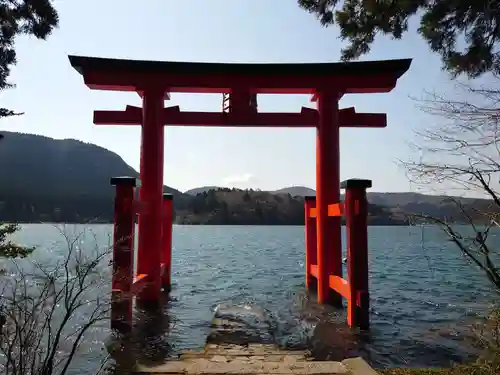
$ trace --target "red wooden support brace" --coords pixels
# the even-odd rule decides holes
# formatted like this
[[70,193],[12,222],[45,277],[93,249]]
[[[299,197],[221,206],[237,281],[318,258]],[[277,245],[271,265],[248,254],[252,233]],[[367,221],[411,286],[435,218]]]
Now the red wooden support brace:
[[348,306],[348,323],[350,327],[357,326],[362,329],[369,329],[369,323],[368,258],[368,206],[366,190],[372,187],[372,180],[351,179],[341,182],[341,189],[345,189],[345,200],[347,243],[348,273],[348,278],[350,289],[350,296]]
[[163,196],[163,210],[162,233],[162,255],[161,259],[162,265],[162,285],[165,291],[171,291],[171,265],[172,243],[173,214],[173,198],[172,194],[168,194],[164,193]]
[[132,295],[131,293],[133,281],[134,243],[135,221],[136,216],[134,207],[135,189],[140,186],[140,181],[132,177],[116,177],[111,179],[111,184],[116,187],[114,214],[113,257],[112,284],[111,319],[111,328],[122,331],[126,331],[130,330],[132,323]]
[[306,246],[305,263],[306,289],[317,290],[317,278],[312,273],[312,268],[317,266],[317,242],[316,237],[317,233],[316,222],[316,217],[311,215],[311,209],[316,208],[316,196],[307,196],[304,198],[305,214],[305,248]]

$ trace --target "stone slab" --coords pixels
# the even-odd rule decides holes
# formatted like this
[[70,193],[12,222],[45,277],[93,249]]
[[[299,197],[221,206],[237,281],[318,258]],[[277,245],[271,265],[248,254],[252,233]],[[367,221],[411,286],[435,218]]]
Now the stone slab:
[[346,359],[342,361],[342,364],[344,364],[348,370],[352,375],[378,375],[378,373],[365,361],[360,357],[355,357],[357,358],[352,358]]
[[245,356],[246,355],[301,355],[307,356],[308,352],[306,351],[293,350],[293,351],[279,349],[276,345],[256,344],[249,344],[248,346],[228,345],[223,345],[209,344],[205,346],[204,354],[208,354],[219,355],[217,354],[226,355],[231,355],[236,356],[241,355]]
[[204,358],[209,359],[215,356],[223,356],[235,359],[239,357],[248,357],[254,359],[265,361],[273,362],[286,361],[307,361],[311,360],[307,354],[303,353],[298,353],[266,354],[259,355],[246,353],[242,353],[232,354],[222,351],[215,353],[184,353],[179,356],[179,360],[184,360],[200,358]]
[[266,374],[281,375],[324,375],[328,374],[335,375],[378,375],[362,358],[355,358],[347,359],[341,362],[327,361],[313,361],[306,351],[288,351],[280,349],[274,345],[252,344],[247,346],[206,344],[204,351],[196,351],[190,350],[183,353],[178,360],[172,361],[156,366],[150,366],[138,365],[133,373],[154,374],[187,375],[262,375]]
[[196,359],[198,360],[178,361],[172,361],[156,367],[146,367],[138,366],[135,373],[164,374],[195,374],[206,375],[227,374],[225,375],[272,374],[320,375],[327,374],[349,374],[346,366],[339,362],[295,362],[291,363],[281,362],[268,362],[257,360],[242,360],[240,359],[228,362],[215,362],[205,359]]

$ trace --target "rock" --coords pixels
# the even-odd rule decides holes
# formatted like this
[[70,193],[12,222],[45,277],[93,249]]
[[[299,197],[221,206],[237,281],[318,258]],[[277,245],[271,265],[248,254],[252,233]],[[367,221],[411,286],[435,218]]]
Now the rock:
[[226,304],[221,304],[216,308],[212,324],[212,329],[210,334],[207,339],[207,343],[216,344],[230,344],[243,345],[251,343],[274,343],[274,338],[272,332],[272,328],[270,319],[266,311],[256,306],[244,305],[239,305],[235,306]]

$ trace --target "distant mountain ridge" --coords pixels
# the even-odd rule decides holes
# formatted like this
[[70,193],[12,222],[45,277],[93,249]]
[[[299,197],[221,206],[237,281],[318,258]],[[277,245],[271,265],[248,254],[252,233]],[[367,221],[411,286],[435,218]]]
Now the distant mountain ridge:
[[[464,203],[473,203],[479,201],[483,201],[483,199],[473,198],[460,198],[442,195],[428,195],[420,193],[410,192],[368,192],[367,195],[369,201],[374,204],[390,207],[400,207],[409,205],[418,205],[422,204],[437,205],[441,204],[445,201],[451,199],[457,199]],[[266,192],[274,194],[289,194],[294,197],[316,196],[316,191],[311,188],[303,186],[292,186]],[[226,189],[225,187],[209,186],[205,186],[188,190],[184,194],[194,195],[212,190],[222,189]],[[342,193],[340,197],[344,197]]]
[[279,194],[289,194],[292,196],[299,196],[303,197],[308,196],[315,196],[317,192],[313,189],[303,186],[292,186],[273,191],[269,191],[272,193]]
[[[52,195],[79,194],[93,196],[108,196],[113,190],[110,184],[110,176],[125,176],[138,177],[139,173],[131,167],[117,154],[102,147],[92,144],[73,139],[64,139],[60,140],[38,135],[1,131],[4,138],[0,142],[0,187],[5,194],[6,187],[21,195],[26,189],[31,194],[34,190],[25,182],[26,173],[35,181],[40,182],[37,192]],[[165,192],[181,196],[181,191],[165,186]],[[42,165],[50,165],[50,168],[43,168]],[[87,181],[91,175],[92,181]]]
[[[267,191],[268,193],[277,194],[289,194],[292,196],[298,196],[302,197],[310,195],[314,196],[316,194],[315,190],[304,186],[290,186],[292,187],[287,187],[280,189],[271,191]],[[202,186],[185,191],[184,194],[195,195],[212,190],[222,189],[226,189],[228,187],[212,186]],[[245,190],[243,189],[237,189],[240,190]]]
[[[37,135],[2,131],[4,137],[0,142],[0,221],[35,222],[112,222],[114,189],[110,184],[110,178],[125,175],[137,177],[138,173],[117,154],[98,146],[71,139],[59,140]],[[270,191],[232,189],[209,186],[192,189],[184,193],[165,185],[164,191],[173,194],[177,222],[188,224],[261,224],[273,225],[282,224],[290,225],[303,224],[303,195],[316,195],[313,189],[301,186],[296,186]],[[446,202],[447,197],[432,196],[415,193],[369,193],[370,209],[370,222],[374,224],[393,225],[407,223],[407,213],[420,213],[442,217],[456,215],[456,208]],[[465,203],[483,208],[492,205],[490,201],[468,199]]]
[[[138,172],[124,162],[119,155],[99,146],[72,139],[59,140],[37,135],[2,131],[3,139],[0,140],[0,221],[36,222],[41,221],[63,221],[74,222],[89,221],[108,222],[112,219],[113,211],[114,188],[110,184],[110,177],[123,176],[139,177]],[[186,203],[185,197],[180,191],[166,186],[163,191],[173,194],[175,205],[181,209]]]
[[[392,192],[388,193],[374,192],[368,192],[367,197],[369,202],[372,207],[386,207],[390,213],[380,211],[379,214],[392,216],[394,223],[400,223],[402,219],[404,222],[419,220],[415,217],[424,216],[442,219],[459,221],[468,220],[464,214],[466,210],[471,217],[477,215],[477,220],[483,220],[485,216],[480,213],[496,213],[500,214],[498,207],[490,200],[484,199],[455,197],[440,195],[429,195],[411,192]],[[262,191],[250,189],[249,192],[259,192],[274,195],[288,195],[295,198],[302,198],[305,196],[316,196],[315,190],[302,186],[293,186],[272,191]],[[208,192],[222,190],[245,191],[240,189],[232,189],[216,187],[201,187],[190,191],[198,191],[198,194],[207,194]],[[341,201],[345,196],[341,193]],[[386,222],[389,220],[383,219],[382,221]],[[460,203],[461,207],[456,202]]]
[[223,187],[213,186],[205,186],[201,187],[195,188],[185,191],[184,194],[195,196],[198,194],[210,191],[211,190],[216,190]]
[[[214,224],[221,225],[225,224],[240,225],[304,225],[304,198],[297,196],[293,197],[289,194],[280,194],[257,190],[247,190],[223,188],[217,188],[202,192],[193,197],[189,210],[178,210],[177,215],[177,223],[184,224]],[[368,210],[368,222],[372,225],[407,225],[408,221],[403,215],[395,216],[389,208],[370,204]]]

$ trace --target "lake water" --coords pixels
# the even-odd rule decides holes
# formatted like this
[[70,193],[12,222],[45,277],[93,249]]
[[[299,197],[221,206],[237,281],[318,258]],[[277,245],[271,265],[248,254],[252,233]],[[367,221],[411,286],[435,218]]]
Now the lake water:
[[[176,355],[185,349],[202,347],[209,332],[214,309],[219,303],[242,304],[255,304],[269,311],[273,321],[274,335],[279,345],[302,348],[313,345],[316,357],[336,359],[341,357],[361,355],[375,367],[420,366],[447,366],[456,361],[462,361],[474,353],[468,343],[456,335],[456,327],[464,327],[477,317],[488,313],[495,296],[488,282],[480,271],[469,264],[436,227],[369,227],[371,329],[369,333],[357,334],[346,327],[344,311],[317,305],[304,288],[304,228],[296,226],[174,226],[173,237],[172,291],[163,315],[137,321],[136,336],[140,350],[136,352],[138,361],[159,360]],[[15,238],[23,244],[38,246],[32,258],[48,263],[68,250],[59,230],[50,224],[24,225]],[[84,367],[92,368],[106,353],[104,345],[110,334],[106,323],[86,335],[85,350],[78,360],[79,374]],[[89,249],[108,246],[111,241],[112,225],[67,225],[62,229],[71,238],[84,231],[88,234],[80,245]],[[311,332],[318,323],[321,328]]]

